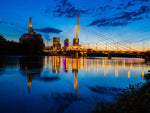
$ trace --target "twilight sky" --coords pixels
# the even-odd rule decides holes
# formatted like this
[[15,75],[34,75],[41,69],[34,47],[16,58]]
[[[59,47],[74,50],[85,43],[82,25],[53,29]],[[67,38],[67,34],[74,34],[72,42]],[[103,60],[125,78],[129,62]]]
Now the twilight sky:
[[0,0],[0,34],[9,40],[13,40],[18,41],[22,34],[28,32],[28,27],[29,17],[33,17],[32,18],[33,29],[38,33],[42,34],[44,41],[47,45],[52,45],[52,37],[56,36],[60,37],[62,42],[66,38],[70,39],[70,43],[75,35],[75,26],[77,23],[77,15],[80,14],[80,33],[79,31],[80,44],[85,45],[90,44],[90,46],[95,46],[96,43],[99,43],[99,47],[103,45],[111,42],[112,46],[117,42],[122,43],[127,46],[131,43],[132,48],[137,48],[142,49],[143,41],[147,47],[145,48],[150,50],[150,0]]

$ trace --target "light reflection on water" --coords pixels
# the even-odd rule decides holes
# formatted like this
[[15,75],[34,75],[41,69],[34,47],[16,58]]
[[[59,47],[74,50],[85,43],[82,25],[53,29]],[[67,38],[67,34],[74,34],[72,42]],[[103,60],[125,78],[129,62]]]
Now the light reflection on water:
[[25,57],[5,57],[1,58],[0,67],[0,103],[0,108],[3,113],[7,112],[16,113],[34,113],[45,113],[49,112],[51,113],[60,112],[64,113],[70,112],[77,113],[87,112],[93,109],[97,102],[114,101],[114,97],[130,84],[135,84],[141,82],[145,82],[142,77],[144,74],[150,67],[150,66],[145,64],[143,59],[119,58],[113,58],[109,60],[105,58],[71,58],[56,56],[50,56],[48,57],[31,57],[33,58]]

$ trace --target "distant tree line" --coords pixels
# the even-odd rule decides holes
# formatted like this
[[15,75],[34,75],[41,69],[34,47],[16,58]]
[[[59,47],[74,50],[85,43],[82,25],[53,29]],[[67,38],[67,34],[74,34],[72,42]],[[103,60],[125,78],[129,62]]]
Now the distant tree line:
[[0,36],[0,55],[41,55],[43,54],[43,50],[44,46],[43,48],[43,43],[39,40],[29,39],[19,42],[10,41],[5,39],[1,34]]

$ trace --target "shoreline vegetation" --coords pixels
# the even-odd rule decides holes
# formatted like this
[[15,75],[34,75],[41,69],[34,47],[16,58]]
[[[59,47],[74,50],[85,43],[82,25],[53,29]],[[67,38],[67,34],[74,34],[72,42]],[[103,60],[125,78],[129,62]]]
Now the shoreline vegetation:
[[124,90],[116,100],[116,102],[114,103],[97,103],[97,105],[94,111],[92,112],[95,113],[150,113],[150,72],[149,70],[147,74],[145,74],[144,78],[147,82],[141,86],[141,83],[139,83],[135,85],[129,85],[129,88],[125,89]]
[[0,55],[9,55],[13,56],[14,55],[22,55],[26,56],[35,55],[43,55],[43,48],[44,50],[43,44],[40,40],[28,39],[23,41],[17,42],[7,40],[2,36],[0,34]]

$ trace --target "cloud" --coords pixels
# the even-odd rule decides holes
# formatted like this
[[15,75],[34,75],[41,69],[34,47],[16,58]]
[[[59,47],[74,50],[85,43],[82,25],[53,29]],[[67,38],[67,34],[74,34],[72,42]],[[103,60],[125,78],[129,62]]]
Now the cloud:
[[129,23],[131,22],[124,20],[123,22],[116,20],[114,19],[116,18],[108,18],[110,19],[103,18],[105,19],[96,20],[89,24],[89,26],[97,25],[98,27],[103,26],[124,26],[128,24]]
[[98,27],[101,26],[124,26],[128,24],[133,22],[134,21],[140,20],[144,18],[143,15],[144,14],[150,12],[150,10],[148,6],[141,6],[141,7],[138,11],[126,12],[119,14],[121,15],[115,14],[119,16],[115,16],[114,14],[114,16],[110,18],[106,18],[98,19],[90,23],[89,26],[92,26],[97,25]]
[[52,40],[50,36],[48,35],[50,34],[43,34],[44,39],[48,42],[47,43]]
[[149,2],[150,0],[132,0],[134,1],[138,1]]
[[65,17],[77,17],[77,15],[81,15],[86,13],[88,11],[86,10],[81,10],[74,7],[69,7],[71,8],[64,8],[66,9],[62,8],[58,8],[55,10],[53,10],[53,14],[54,12],[53,16],[58,17],[64,16]]
[[108,9],[109,8],[111,7],[108,5],[107,5],[103,7],[99,7],[100,10],[104,11]]
[[0,20],[0,24],[9,24],[7,22],[1,21]]
[[127,2],[129,3],[123,8],[126,9],[129,7],[133,6],[135,5],[131,2]]
[[[89,24],[89,26],[124,26],[135,21],[141,20],[149,17],[146,17],[146,14],[150,12],[150,7],[145,3],[144,5],[144,2],[149,2],[150,0],[129,0],[126,2],[117,2],[114,0],[110,0],[111,2],[110,4],[106,3],[105,5],[99,4],[98,4],[94,7],[89,7],[88,9],[84,7],[84,8],[80,6],[80,9],[79,7],[75,7],[72,3],[67,0],[54,0],[56,4],[55,3],[54,7],[50,6],[45,10],[45,13],[51,15],[55,17],[65,17],[70,18],[77,17],[77,15],[84,16],[92,17],[97,18],[102,18],[100,19],[96,19]],[[111,3],[117,4],[112,7],[112,6]],[[139,1],[143,1],[142,3]]]
[[74,6],[69,2],[66,0],[62,0],[60,1],[59,1],[58,5],[52,8],[47,8],[45,11],[46,14],[51,14],[52,12],[52,16],[57,17],[69,17],[67,18],[73,17],[77,17],[77,15],[83,15],[88,13],[88,9],[80,9]]
[[121,10],[122,8],[121,7],[117,7],[117,10]]
[[150,0],[139,0],[142,1],[149,2]]
[[93,21],[93,22],[89,24],[89,26],[98,25],[96,24],[102,23],[106,23],[107,21],[108,20],[104,18],[102,19]]
[[121,3],[123,4],[120,4],[120,6],[124,6],[126,4]]
[[150,16],[148,15],[146,15],[146,18],[150,19]]
[[44,27],[46,28],[36,29],[34,30],[37,31],[45,33],[54,33],[58,34],[63,31],[61,30],[60,30],[48,27]]
[[63,7],[66,6],[73,6],[66,0],[62,0],[62,3]]

